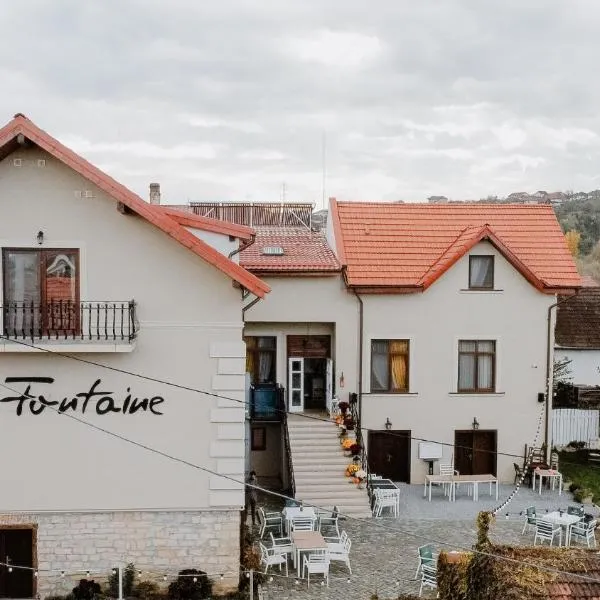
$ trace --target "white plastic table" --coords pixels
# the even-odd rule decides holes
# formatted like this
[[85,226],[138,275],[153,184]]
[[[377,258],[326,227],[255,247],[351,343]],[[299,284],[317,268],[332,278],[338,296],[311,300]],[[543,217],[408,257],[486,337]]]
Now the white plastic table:
[[299,518],[310,518],[316,522],[317,516],[313,507],[288,506],[283,509],[282,514],[283,520],[285,524],[285,531],[289,534],[291,527],[291,523],[294,519]]
[[328,546],[324,538],[320,532],[314,531],[299,531],[297,532],[292,532],[291,537],[294,548],[294,562],[297,569],[297,576],[300,577],[301,563],[301,553],[308,553],[318,551],[326,551]]
[[571,526],[580,521],[581,516],[568,514],[567,512],[554,511],[549,513],[542,515],[540,519],[565,528],[565,546],[570,546],[570,532]]
[[536,477],[539,478],[539,493],[541,496],[542,490],[543,478],[545,477],[551,480],[552,484],[552,490],[554,490],[555,482],[558,481],[558,494],[561,495],[562,491],[562,474],[555,470],[549,470],[535,469],[532,473],[532,488],[535,492],[536,481]]

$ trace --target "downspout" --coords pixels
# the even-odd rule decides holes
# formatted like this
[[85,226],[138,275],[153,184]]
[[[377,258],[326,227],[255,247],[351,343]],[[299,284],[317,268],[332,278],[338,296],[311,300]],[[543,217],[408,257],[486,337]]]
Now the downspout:
[[234,256],[246,249],[255,243],[256,235],[254,232],[249,239],[244,243],[240,244],[238,248],[229,253],[228,258],[230,259]]
[[545,430],[544,441],[546,448],[546,461],[549,462],[551,448],[550,447],[550,438],[551,422],[550,420],[553,396],[553,366],[552,362],[554,337],[552,334],[552,310],[565,303],[577,297],[580,291],[578,288],[574,294],[556,302],[548,307],[547,320],[546,377],[546,407]]

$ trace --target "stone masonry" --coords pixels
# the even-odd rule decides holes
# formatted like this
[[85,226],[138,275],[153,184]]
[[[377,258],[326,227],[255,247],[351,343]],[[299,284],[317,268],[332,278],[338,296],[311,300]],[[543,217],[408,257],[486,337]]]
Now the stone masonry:
[[[234,590],[238,585],[240,513],[234,510],[205,510],[207,511],[166,512],[49,513],[0,515],[0,526],[31,525],[34,530],[34,560],[39,571],[36,592],[41,599],[51,594],[66,594],[90,571],[90,577],[99,582],[105,581],[114,567],[132,562],[136,568],[143,571],[141,578],[162,582],[162,575],[166,574],[169,581],[175,578],[179,570],[186,568],[198,568],[212,575],[216,592]],[[222,581],[218,574],[224,574]]]

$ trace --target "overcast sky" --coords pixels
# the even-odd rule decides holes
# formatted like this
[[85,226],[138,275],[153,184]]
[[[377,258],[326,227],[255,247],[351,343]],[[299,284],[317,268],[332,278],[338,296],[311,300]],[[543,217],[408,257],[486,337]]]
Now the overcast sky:
[[286,200],[322,202],[323,137],[326,141],[326,195],[346,199],[424,200],[429,194],[468,199],[519,191],[600,189],[600,1],[594,0],[292,0],[23,0],[0,3],[0,84],[0,118],[6,122],[19,111],[145,198],[149,181],[161,182],[164,202],[177,203],[200,200],[280,200],[284,182]]

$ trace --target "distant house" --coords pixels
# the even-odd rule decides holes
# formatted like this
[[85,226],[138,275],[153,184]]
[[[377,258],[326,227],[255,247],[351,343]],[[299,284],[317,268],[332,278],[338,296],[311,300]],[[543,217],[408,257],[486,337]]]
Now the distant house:
[[531,199],[530,195],[526,192],[515,192],[508,195],[507,200],[512,203],[522,203],[526,202]]
[[427,198],[427,199],[429,203],[434,204],[447,203],[449,199],[445,196],[431,196]]
[[551,203],[552,204],[560,204],[566,200],[567,196],[562,192],[552,192],[554,193],[547,194],[545,198],[545,200]]
[[555,360],[566,359],[572,360],[569,366],[571,381],[574,385],[593,386],[600,386],[600,286],[589,278],[584,278],[585,285],[575,297],[561,298],[561,304],[558,305],[555,332]]
[[547,198],[548,194],[548,192],[544,190],[539,190],[532,194],[532,196],[539,199],[543,199]]

